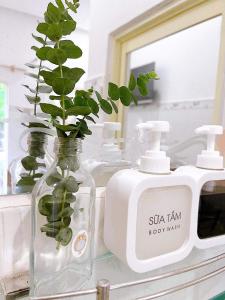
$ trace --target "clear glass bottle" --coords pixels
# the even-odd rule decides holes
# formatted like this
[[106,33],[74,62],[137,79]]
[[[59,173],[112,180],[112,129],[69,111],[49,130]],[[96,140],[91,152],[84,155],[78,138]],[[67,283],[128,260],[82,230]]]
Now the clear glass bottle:
[[46,173],[47,169],[51,163],[52,159],[48,153],[47,149],[48,143],[48,136],[45,132],[40,132],[36,129],[29,129],[29,132],[27,140],[28,149],[23,155],[13,161],[10,166],[11,184],[11,194],[31,193],[37,181]]
[[93,256],[94,212],[95,186],[92,177],[84,170],[80,166],[80,160],[81,140],[68,138],[58,138],[56,159],[49,170],[36,185],[33,192],[32,213],[32,235],[31,258],[31,296],[37,296],[68,292],[80,289],[87,283],[90,278],[92,273]]

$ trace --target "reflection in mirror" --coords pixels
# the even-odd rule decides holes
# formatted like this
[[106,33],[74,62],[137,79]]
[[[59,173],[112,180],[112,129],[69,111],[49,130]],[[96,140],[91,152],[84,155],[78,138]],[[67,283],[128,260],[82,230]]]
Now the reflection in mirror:
[[[171,132],[166,138],[167,149],[172,160],[172,167],[176,167],[184,164],[195,164],[195,160],[196,156],[204,146],[204,138],[195,137],[194,129],[201,125],[212,123],[212,119],[215,101],[217,70],[218,64],[222,16],[211,19],[162,39],[130,53],[128,73],[135,71],[141,67],[151,64],[155,64],[155,70],[161,79],[154,84],[150,99],[140,99],[138,106],[132,106],[126,111],[125,118],[125,133],[127,144],[127,148],[134,149],[138,148],[130,146],[134,142],[133,135],[135,129],[135,125],[141,122],[151,120],[162,120],[169,121],[171,125]],[[133,159],[141,155],[134,150],[130,155]],[[142,141],[141,151],[145,151],[147,141]]]

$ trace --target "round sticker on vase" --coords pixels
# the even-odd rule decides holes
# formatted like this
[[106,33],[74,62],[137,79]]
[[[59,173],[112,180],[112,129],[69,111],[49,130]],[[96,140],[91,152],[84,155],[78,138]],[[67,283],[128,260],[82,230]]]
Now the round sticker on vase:
[[87,247],[88,241],[88,235],[87,231],[83,230],[82,230],[78,232],[78,233],[75,237],[72,244],[72,252],[75,257],[81,257],[84,253]]

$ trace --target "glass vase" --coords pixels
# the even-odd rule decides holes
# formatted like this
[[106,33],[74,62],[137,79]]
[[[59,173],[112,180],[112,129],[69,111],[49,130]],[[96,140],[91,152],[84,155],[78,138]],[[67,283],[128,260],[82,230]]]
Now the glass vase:
[[58,138],[56,159],[48,171],[36,185],[33,192],[32,213],[32,235],[31,258],[31,287],[30,292],[31,296],[39,296],[70,292],[80,289],[87,283],[92,274],[93,254],[94,218],[94,210],[95,188],[93,179],[80,165],[80,160],[81,140],[68,138]]
[[34,131],[30,131],[28,135],[27,142],[28,148],[26,152],[21,156],[13,161],[10,166],[11,184],[11,194],[31,193],[37,181],[46,173],[47,169],[51,163],[52,159],[48,153],[47,149],[48,143],[48,135],[43,132]]

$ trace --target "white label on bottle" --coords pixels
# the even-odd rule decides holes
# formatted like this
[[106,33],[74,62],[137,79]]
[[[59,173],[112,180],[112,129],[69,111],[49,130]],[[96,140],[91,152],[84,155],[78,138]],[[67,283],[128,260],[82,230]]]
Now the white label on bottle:
[[87,231],[83,230],[82,230],[78,232],[78,233],[75,237],[72,243],[72,252],[75,257],[81,257],[84,253],[87,247],[88,241],[88,235]]
[[136,243],[136,252],[138,259],[147,259],[175,251],[182,247],[189,237],[191,210],[191,203],[192,199],[191,190],[185,186],[174,186],[174,187],[147,189],[141,196],[138,205],[137,220]]

